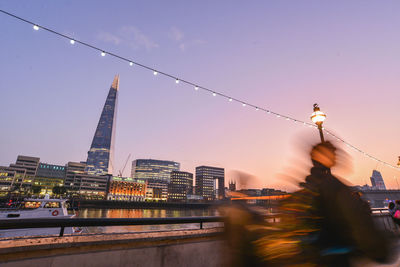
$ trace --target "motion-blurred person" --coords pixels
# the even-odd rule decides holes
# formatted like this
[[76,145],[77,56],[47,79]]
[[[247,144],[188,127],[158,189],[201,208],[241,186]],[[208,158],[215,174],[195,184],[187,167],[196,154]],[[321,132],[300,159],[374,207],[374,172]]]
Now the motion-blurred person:
[[302,189],[292,194],[290,198],[283,202],[281,207],[282,219],[279,225],[280,231],[268,234],[256,241],[258,252],[264,259],[266,263],[275,263],[274,266],[338,266],[343,267],[350,266],[350,261],[353,256],[366,257],[378,262],[388,262],[389,250],[389,243],[374,225],[369,207],[344,184],[331,174],[330,168],[336,164],[336,148],[329,142],[324,142],[313,147],[311,151],[312,166],[310,175],[306,177],[305,182],[300,184]]
[[389,214],[393,217],[394,214],[396,210],[395,208],[395,204],[394,202],[390,202],[388,206],[388,210]]
[[395,224],[400,225],[400,201],[398,200],[396,200],[395,203],[391,202],[390,202],[388,207],[389,213]]

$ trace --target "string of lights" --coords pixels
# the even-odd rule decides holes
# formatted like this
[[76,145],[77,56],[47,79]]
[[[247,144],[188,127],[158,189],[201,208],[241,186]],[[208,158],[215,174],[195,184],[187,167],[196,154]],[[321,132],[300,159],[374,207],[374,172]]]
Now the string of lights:
[[[194,88],[194,90],[202,90],[215,96],[219,96],[224,98],[229,102],[235,102],[240,104],[244,107],[249,107],[254,109],[279,118],[309,127],[317,128],[317,126],[311,123],[307,122],[261,107],[233,97],[190,81],[178,77],[178,76],[170,74],[128,58],[114,53],[93,45],[66,35],[46,27],[30,21],[0,9],[0,12],[14,18],[31,25],[35,31],[43,30],[56,35],[69,41],[71,45],[79,44],[99,52],[103,58],[107,55],[118,59],[125,62],[130,66],[137,66],[153,72],[154,76],[161,75],[175,80],[176,84],[182,83],[190,86]],[[354,146],[323,127],[322,130],[333,138],[340,142],[341,142],[351,149],[362,154],[363,155],[386,166],[400,171],[400,168],[377,158]]]

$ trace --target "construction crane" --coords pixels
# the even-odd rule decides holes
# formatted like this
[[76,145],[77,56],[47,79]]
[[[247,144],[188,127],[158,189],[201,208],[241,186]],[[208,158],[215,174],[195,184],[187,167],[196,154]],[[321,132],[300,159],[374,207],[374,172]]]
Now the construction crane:
[[122,173],[123,173],[126,167],[127,163],[129,160],[131,156],[131,154],[129,154],[121,171],[120,169],[118,172],[118,176],[121,177],[122,177]]

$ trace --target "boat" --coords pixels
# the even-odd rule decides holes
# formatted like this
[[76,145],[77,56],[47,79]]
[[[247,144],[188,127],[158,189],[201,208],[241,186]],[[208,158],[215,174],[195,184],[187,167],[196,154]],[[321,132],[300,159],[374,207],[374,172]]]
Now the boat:
[[[48,194],[42,199],[36,198],[26,199],[17,207],[2,209],[0,209],[0,220],[30,219],[37,218],[71,218],[75,215],[69,216],[66,205],[66,199],[50,199]],[[34,228],[14,229],[0,230],[0,238],[32,236],[53,235],[58,235],[61,229],[57,226],[52,228]],[[76,231],[70,227],[66,227],[64,230],[64,234],[70,234]]]

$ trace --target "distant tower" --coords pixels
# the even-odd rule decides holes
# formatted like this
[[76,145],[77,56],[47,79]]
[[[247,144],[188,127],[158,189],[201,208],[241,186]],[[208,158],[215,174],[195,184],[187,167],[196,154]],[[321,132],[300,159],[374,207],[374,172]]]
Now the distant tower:
[[229,190],[232,191],[236,191],[236,182],[234,181],[230,181],[229,184]]
[[111,86],[96,129],[90,149],[88,152],[88,157],[86,163],[87,165],[85,170],[90,174],[99,175],[112,174],[113,170],[114,142],[117,100],[119,87],[119,75],[116,75]]
[[372,176],[370,177],[372,186],[375,188],[373,189],[386,190],[385,184],[382,176],[380,172],[376,170],[373,170]]

